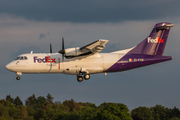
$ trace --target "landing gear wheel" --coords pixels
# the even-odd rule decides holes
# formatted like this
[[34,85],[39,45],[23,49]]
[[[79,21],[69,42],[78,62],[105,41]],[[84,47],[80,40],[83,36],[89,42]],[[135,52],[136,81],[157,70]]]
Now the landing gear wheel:
[[20,80],[20,76],[17,76],[16,79],[19,80]]
[[85,80],[89,80],[90,79],[90,75],[89,74],[85,74],[84,77]]
[[83,77],[82,76],[78,76],[77,79],[78,82],[82,82],[83,81]]

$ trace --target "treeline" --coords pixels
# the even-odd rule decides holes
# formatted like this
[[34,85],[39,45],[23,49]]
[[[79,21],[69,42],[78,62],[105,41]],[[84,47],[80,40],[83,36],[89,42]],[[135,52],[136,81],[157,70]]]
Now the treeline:
[[97,106],[96,105],[92,103],[88,103],[76,102],[72,99],[70,100],[66,100],[63,102],[53,102],[53,97],[49,94],[45,97],[41,96],[37,97],[33,94],[32,96],[28,97],[25,101],[25,105],[23,105],[23,103],[19,97],[18,96],[14,99],[9,95],[7,95],[5,99],[0,100],[0,120],[180,120],[180,110],[174,106],[173,110],[160,105],[157,105],[153,107],[147,108],[149,107],[139,107],[134,109],[130,112],[127,106],[121,103],[102,103],[101,105]]

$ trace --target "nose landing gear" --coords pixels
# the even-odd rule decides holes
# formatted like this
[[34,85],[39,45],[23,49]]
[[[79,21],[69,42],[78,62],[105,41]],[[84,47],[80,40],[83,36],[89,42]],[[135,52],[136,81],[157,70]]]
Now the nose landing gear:
[[20,80],[20,76],[17,76],[16,79],[19,80]]
[[19,75],[15,78],[18,80],[20,80],[20,75],[22,75],[22,73],[21,72],[17,72],[16,75]]

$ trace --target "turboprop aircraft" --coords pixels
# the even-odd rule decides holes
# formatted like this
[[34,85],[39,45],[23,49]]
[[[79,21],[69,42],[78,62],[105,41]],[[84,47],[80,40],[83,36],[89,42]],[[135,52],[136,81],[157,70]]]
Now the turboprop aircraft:
[[110,72],[119,72],[136,68],[165,61],[172,60],[172,56],[163,56],[163,54],[167,40],[170,28],[174,26],[173,24],[165,22],[159,23],[155,25],[150,35],[136,46],[129,49],[122,50],[109,53],[100,53],[105,47],[105,45],[109,40],[100,39],[94,42],[83,47],[79,47],[64,49],[64,38],[62,38],[62,49],[57,53],[52,53],[52,48],[50,43],[50,53],[36,53],[30,52],[32,53],[19,55],[15,60],[6,65],[6,69],[16,73],[17,77],[16,79],[18,80],[20,79],[20,75],[28,73],[60,73],[72,75],[76,75],[79,82],[83,81],[83,77],[86,80],[90,79],[90,74],[104,73],[106,74]]

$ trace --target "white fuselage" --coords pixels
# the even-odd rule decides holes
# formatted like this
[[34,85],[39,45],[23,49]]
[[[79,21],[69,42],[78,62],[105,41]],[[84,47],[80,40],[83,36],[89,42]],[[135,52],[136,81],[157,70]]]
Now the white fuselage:
[[79,71],[85,72],[89,74],[92,74],[104,72],[114,64],[126,54],[130,49],[126,50],[112,53],[100,53],[89,56],[85,56],[76,58],[68,59],[64,58],[64,60],[62,59],[62,55],[58,53],[46,53],[40,54],[42,53],[37,54],[31,53],[33,54],[23,54],[18,57],[26,57],[27,59],[22,59],[15,60],[8,64],[6,67],[7,68],[11,71],[21,75],[23,73],[60,73],[76,75],[80,72]]

